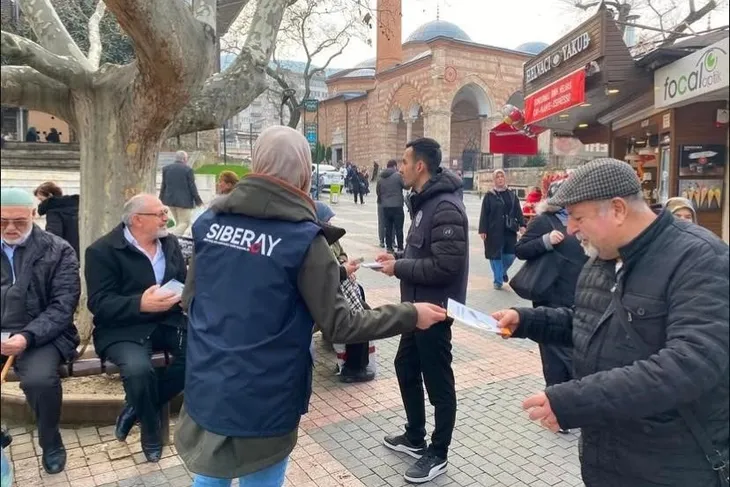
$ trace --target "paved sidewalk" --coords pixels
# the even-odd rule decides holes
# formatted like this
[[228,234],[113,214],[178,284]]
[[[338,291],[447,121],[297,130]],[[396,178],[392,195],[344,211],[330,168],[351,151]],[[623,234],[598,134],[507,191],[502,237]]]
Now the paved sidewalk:
[[[458,398],[457,424],[449,459],[448,473],[428,485],[451,486],[566,486],[581,485],[576,446],[577,434],[555,435],[530,422],[521,408],[522,399],[544,388],[538,351],[536,345],[520,340],[505,340],[457,325],[453,333],[454,365]],[[317,351],[313,394],[309,413],[301,421],[299,442],[292,455],[287,474],[287,485],[292,487],[365,486],[370,487],[407,485],[401,476],[413,461],[410,457],[392,452],[382,446],[382,437],[402,430],[405,420],[392,362],[398,345],[398,337],[377,342],[378,379],[367,384],[343,385],[334,378],[335,354],[316,336]],[[32,427],[17,427],[11,430],[15,440],[10,448],[18,487],[53,486],[91,487],[96,486],[184,487],[191,485],[191,477],[172,447],[167,448],[159,464],[146,464],[140,450],[136,427],[126,445],[113,439],[113,425],[62,430],[69,456],[67,468],[63,474],[48,476],[42,471],[35,431]],[[372,194],[363,206],[355,206],[345,197],[334,208],[337,214],[333,223],[348,229],[343,248],[352,256],[372,259],[378,251],[376,210]],[[525,304],[509,290],[492,290],[491,274],[476,232],[472,232],[470,281],[468,304],[484,311]],[[398,281],[363,268],[358,274],[372,306],[398,301]],[[472,228],[478,223],[479,200],[475,195],[465,195]],[[432,421],[434,409],[428,404],[427,412]]]

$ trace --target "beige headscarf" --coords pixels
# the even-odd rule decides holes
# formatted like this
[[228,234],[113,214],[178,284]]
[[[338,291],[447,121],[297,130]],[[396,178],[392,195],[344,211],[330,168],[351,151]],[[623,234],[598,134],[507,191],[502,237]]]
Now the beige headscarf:
[[253,149],[252,160],[252,173],[273,177],[283,181],[307,193],[309,192],[311,183],[311,152],[309,144],[304,136],[299,132],[287,126],[273,126],[263,130],[258,137]]

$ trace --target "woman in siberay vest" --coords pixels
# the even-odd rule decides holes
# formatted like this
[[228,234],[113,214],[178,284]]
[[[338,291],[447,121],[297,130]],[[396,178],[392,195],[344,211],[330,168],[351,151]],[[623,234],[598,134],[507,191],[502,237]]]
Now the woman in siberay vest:
[[424,329],[445,318],[445,309],[422,303],[383,306],[375,310],[352,311],[339,290],[341,269],[328,244],[342,237],[344,230],[318,224],[313,202],[308,195],[311,182],[311,158],[309,145],[303,135],[289,127],[277,126],[262,131],[253,150],[251,174],[243,178],[227,197],[216,202],[197,219],[192,228],[194,250],[182,301],[189,315],[185,400],[175,438],[176,447],[189,469],[196,474],[194,486],[229,486],[232,479],[239,478],[241,486],[276,487],[283,485],[288,458],[296,443],[299,420],[307,411],[311,390],[312,368],[310,345],[314,321],[318,324],[325,339],[331,342],[355,343],[397,335],[418,328]]

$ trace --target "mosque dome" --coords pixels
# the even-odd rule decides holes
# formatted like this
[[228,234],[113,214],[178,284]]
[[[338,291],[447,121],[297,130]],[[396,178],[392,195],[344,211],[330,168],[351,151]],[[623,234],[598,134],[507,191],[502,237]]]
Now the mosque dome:
[[549,45],[543,42],[526,42],[516,47],[516,50],[524,52],[535,55],[539,54],[541,52],[549,46]]
[[407,38],[406,42],[425,42],[438,37],[445,37],[463,41],[471,41],[471,39],[460,27],[453,23],[441,20],[436,20],[424,24],[418,28]]

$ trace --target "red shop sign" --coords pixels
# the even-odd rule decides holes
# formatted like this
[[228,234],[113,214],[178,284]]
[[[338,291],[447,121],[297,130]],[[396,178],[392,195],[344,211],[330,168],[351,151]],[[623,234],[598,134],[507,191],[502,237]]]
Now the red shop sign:
[[580,69],[541,89],[525,98],[525,123],[531,124],[547,118],[574,106],[581,104],[585,101],[585,73],[584,69]]

